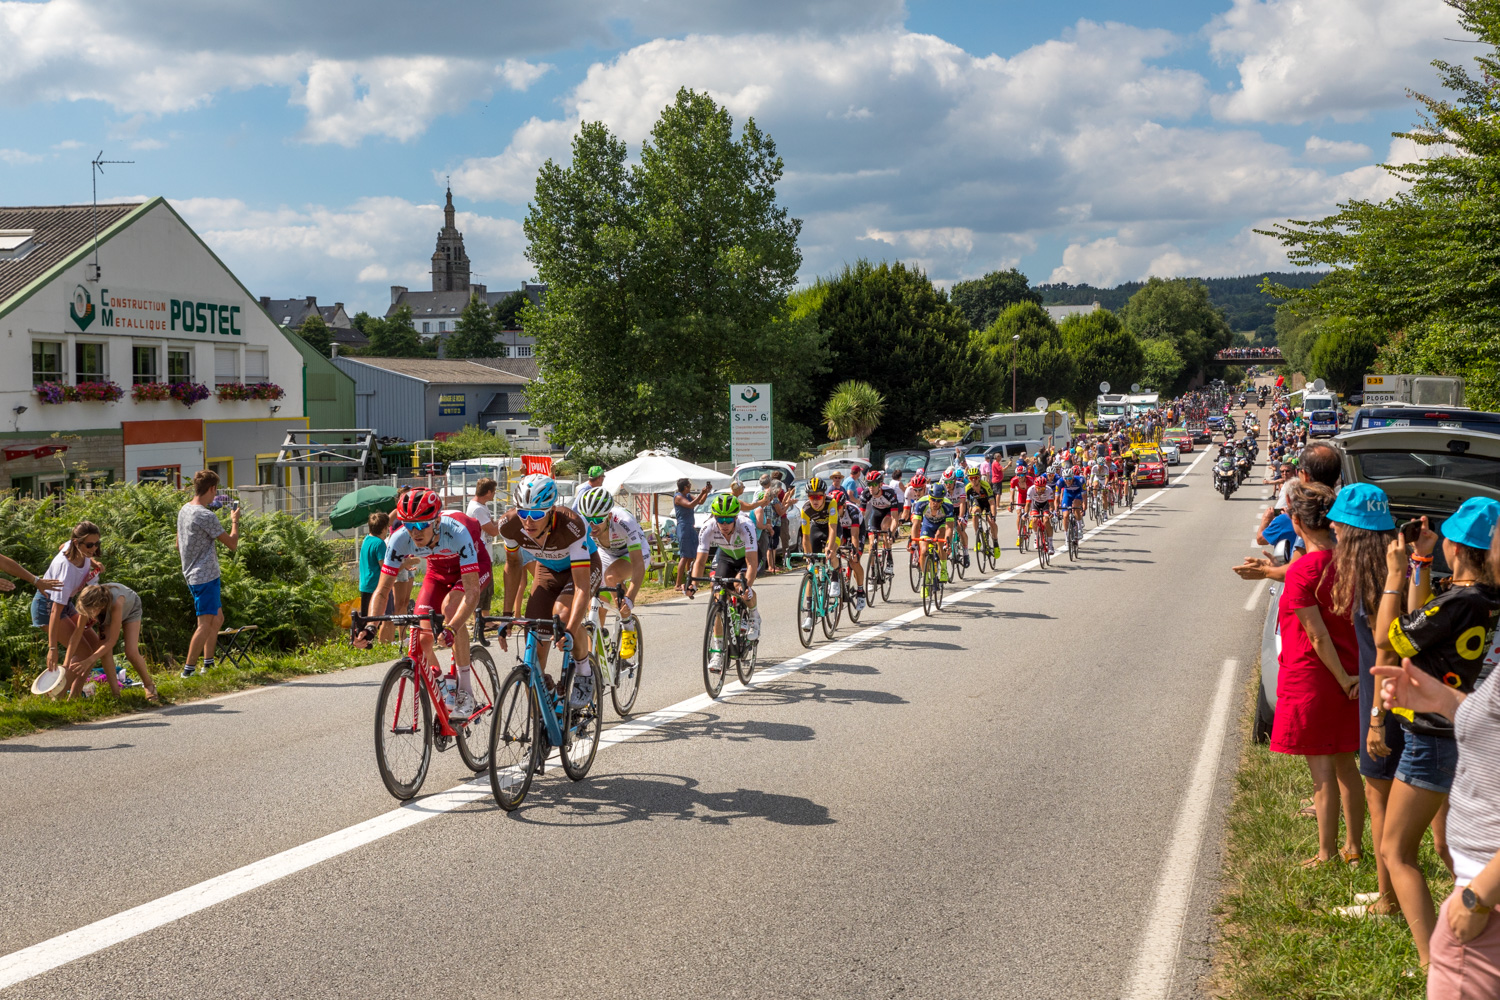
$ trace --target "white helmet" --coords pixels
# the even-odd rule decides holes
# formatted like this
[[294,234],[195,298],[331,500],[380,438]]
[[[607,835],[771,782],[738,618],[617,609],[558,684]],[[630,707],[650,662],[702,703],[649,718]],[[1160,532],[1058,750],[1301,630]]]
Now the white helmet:
[[553,478],[543,474],[532,474],[524,477],[518,482],[513,492],[513,499],[516,506],[524,509],[535,510],[553,507],[557,500],[557,489]]

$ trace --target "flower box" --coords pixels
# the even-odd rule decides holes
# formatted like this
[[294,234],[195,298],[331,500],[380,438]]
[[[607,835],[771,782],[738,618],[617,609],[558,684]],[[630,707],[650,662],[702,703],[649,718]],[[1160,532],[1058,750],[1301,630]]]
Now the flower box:
[[208,398],[210,394],[208,386],[200,383],[182,382],[170,383],[170,396],[187,407],[191,407],[194,403]]
[[42,404],[54,404],[68,401],[70,387],[58,382],[45,381],[38,383],[34,386],[34,391]]
[[136,402],[168,400],[172,398],[172,388],[169,384],[161,382],[146,382],[132,385],[132,397]]
[[113,381],[104,380],[100,381],[87,381],[71,386],[55,382],[42,382],[33,387],[42,404],[50,404],[74,401],[87,401],[112,402],[120,400],[124,395],[124,389]]
[[260,382],[247,384],[235,383],[226,383],[217,387],[217,396],[220,401],[275,400],[283,398],[286,393],[280,386],[270,382]]

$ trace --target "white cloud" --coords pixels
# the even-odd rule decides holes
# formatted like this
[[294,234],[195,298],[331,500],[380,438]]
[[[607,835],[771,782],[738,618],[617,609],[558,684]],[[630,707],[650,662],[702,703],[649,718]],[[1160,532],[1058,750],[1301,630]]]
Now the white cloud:
[[1373,156],[1373,152],[1369,146],[1359,142],[1330,140],[1315,136],[1309,136],[1305,144],[1305,156],[1313,162],[1346,162],[1354,160],[1367,160]]
[[[418,204],[396,197],[364,198],[340,209],[317,205],[258,210],[237,199],[193,198],[173,201],[173,205],[254,294],[282,298],[316,293],[322,301],[344,300],[352,313],[360,309],[382,316],[389,303],[389,284],[399,284],[414,288],[428,288],[433,232],[442,225],[442,204]],[[456,219],[475,269],[484,275],[473,279],[496,290],[513,286],[533,272],[522,256],[523,238],[518,222],[462,211]]]
[[1473,54],[1466,45],[1444,40],[1460,34],[1453,9],[1440,0],[1233,0],[1233,8],[1214,19],[1207,30],[1214,55],[1238,65],[1239,87],[1213,98],[1213,113],[1227,121],[1293,123],[1322,120],[1351,121],[1362,119],[1373,110],[1404,105],[1406,88],[1431,89],[1436,81],[1429,61],[1440,57],[1460,62]]
[[43,161],[46,157],[16,149],[0,148],[0,162],[13,166],[35,164]]

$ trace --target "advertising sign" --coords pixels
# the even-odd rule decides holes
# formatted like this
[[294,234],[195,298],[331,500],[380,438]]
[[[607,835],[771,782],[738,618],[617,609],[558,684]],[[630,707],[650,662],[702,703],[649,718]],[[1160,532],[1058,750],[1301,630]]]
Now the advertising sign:
[[68,332],[131,335],[150,332],[180,336],[195,334],[206,338],[243,336],[239,318],[242,310],[240,305],[154,291],[98,288],[98,303],[88,287],[79,283],[70,295],[67,306],[68,324],[64,326]]
[[551,475],[553,461],[551,456],[521,455],[523,473],[527,475],[536,474]]
[[772,386],[768,384],[732,384],[730,388],[731,442],[732,461],[736,464],[752,461],[769,460],[773,458],[772,407]]
[[464,416],[466,411],[466,393],[445,393],[439,395],[439,416]]

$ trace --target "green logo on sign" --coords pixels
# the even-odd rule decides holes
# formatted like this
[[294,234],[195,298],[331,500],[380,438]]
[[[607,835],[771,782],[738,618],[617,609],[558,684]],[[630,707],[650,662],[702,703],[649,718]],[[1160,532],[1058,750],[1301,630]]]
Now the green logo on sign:
[[71,318],[80,330],[86,331],[95,318],[95,310],[89,293],[85,287],[80,284],[75,288],[69,308]]
[[747,403],[753,403],[759,399],[760,395],[757,389],[752,386],[745,391],[741,393],[741,398]]

